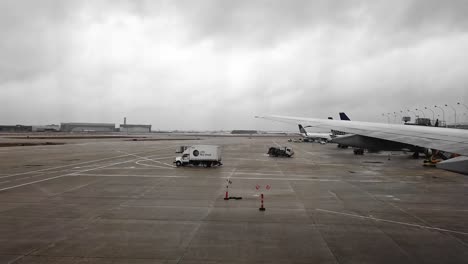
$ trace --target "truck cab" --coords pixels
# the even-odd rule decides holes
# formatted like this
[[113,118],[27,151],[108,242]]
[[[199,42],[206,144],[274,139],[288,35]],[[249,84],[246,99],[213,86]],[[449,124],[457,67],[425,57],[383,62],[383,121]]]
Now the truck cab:
[[190,156],[187,152],[186,154],[184,154],[180,157],[176,157],[176,162],[174,163],[178,164],[177,161],[181,162],[181,165],[185,165],[189,163],[190,161]]

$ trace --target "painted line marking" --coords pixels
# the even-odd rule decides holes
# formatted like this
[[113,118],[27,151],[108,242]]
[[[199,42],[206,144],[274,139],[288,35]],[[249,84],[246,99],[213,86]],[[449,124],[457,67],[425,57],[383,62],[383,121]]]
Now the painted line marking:
[[76,163],[60,166],[49,168],[38,170],[31,171],[20,173],[12,174],[5,176],[0,177],[1,178],[13,177],[14,176],[28,174],[45,171],[62,168],[66,167],[73,166],[90,163],[95,162],[97,162],[105,160],[118,158],[127,156],[129,155],[121,155],[119,156],[115,156],[107,158],[89,161],[86,162]]
[[[3,191],[20,187],[46,181],[63,177],[69,176],[73,176],[77,173],[81,172],[85,172],[95,170],[112,166],[125,163],[132,162],[133,162],[139,159],[133,159],[131,160],[123,161],[105,165],[100,167],[93,168],[79,171],[80,172],[74,172],[66,174],[48,178],[40,180],[22,184],[17,185],[4,188],[0,189],[0,192]],[[156,155],[150,155],[152,156],[147,156],[149,157],[154,156]]]
[[[375,183],[373,182],[386,183],[392,183],[391,181],[387,181],[351,180],[327,179],[318,179],[296,178],[287,178],[265,177],[246,177],[226,176],[216,177],[208,176],[204,178],[217,179],[228,179],[251,180],[264,180],[287,181],[300,181],[323,182],[362,182],[366,183],[370,182]],[[199,175],[194,176],[182,175],[148,175],[126,174],[85,174],[80,172],[70,173],[70,176],[94,176],[98,177],[102,176],[109,177],[152,177],[156,178],[161,177],[188,178],[200,178]],[[126,162],[131,162],[130,160]],[[100,169],[99,167],[95,169]]]
[[451,230],[440,228],[410,223],[397,221],[390,220],[379,218],[357,215],[353,214],[334,211],[317,208],[316,211],[327,213],[340,215],[358,218],[363,219],[373,220],[379,222],[385,222],[402,225],[415,227],[432,230],[436,230],[438,231],[454,233],[462,235],[468,235],[468,233],[459,231]]
[[[100,176],[107,177],[151,177],[155,178],[162,177],[185,178],[201,178],[197,175],[190,176],[186,175],[147,175],[125,174],[94,174],[78,173],[74,173],[70,176],[91,176],[100,177]],[[282,180],[286,181],[290,180],[309,181],[313,181],[334,182],[338,182],[342,180],[326,179],[308,179],[286,178],[272,178],[248,177],[250,178],[242,177],[229,176],[217,177],[211,177],[209,176],[205,178],[216,179],[229,179],[252,180]]]
[[172,168],[166,167],[155,165],[145,164],[140,162],[142,162],[145,160],[139,160],[135,162],[137,164],[142,166],[151,167],[157,168],[168,169],[174,169]]
[[0,189],[0,191],[8,190],[11,189],[19,187],[28,185],[41,182],[50,180],[63,177],[67,175],[61,175],[59,176],[53,177],[40,180],[31,182],[18,185],[4,188]]
[[[146,157],[139,156],[134,154],[126,153],[129,155],[141,158],[141,159],[150,161],[161,164],[168,166],[171,168],[176,168],[174,167],[176,166],[172,165],[162,162],[158,161],[155,159],[150,159]],[[144,164],[137,163],[140,161],[135,162],[140,165],[147,166]],[[125,153],[127,152],[120,151],[119,152]],[[161,157],[160,159],[162,159]]]
[[336,194],[337,193],[335,193],[330,190],[327,192],[332,195],[336,200],[340,200]]
[[[6,178],[20,175],[29,174],[33,173],[46,171],[56,169],[73,166],[85,164],[102,161],[112,159],[123,158],[131,155],[127,154],[126,155],[122,155],[116,156],[100,159],[83,162],[77,163],[73,163],[71,164],[54,167],[31,171],[21,173],[17,173],[4,176],[0,176],[0,178]],[[146,151],[144,152],[139,152],[135,154],[137,154],[151,152],[153,151]]]
[[70,176],[82,176],[101,177],[132,177],[151,178],[189,178],[193,176],[174,175],[135,175],[123,174],[119,175],[111,174],[92,174],[82,173],[78,173]]

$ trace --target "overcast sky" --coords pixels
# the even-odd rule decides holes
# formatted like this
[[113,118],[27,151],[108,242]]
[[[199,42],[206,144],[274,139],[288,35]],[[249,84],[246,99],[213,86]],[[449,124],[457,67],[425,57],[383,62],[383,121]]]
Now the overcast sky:
[[[375,1],[283,1],[223,0],[203,1],[136,1],[92,1],[0,0],[0,124],[46,124],[64,122],[98,122],[121,123],[125,115],[130,123],[152,124],[154,129],[269,129],[277,126],[269,121],[254,119],[255,115],[276,114],[315,117],[337,117],[339,111],[345,111],[355,120],[387,122],[381,114],[408,109],[431,107],[436,115],[443,113],[433,105],[452,104],[457,111],[459,120],[467,121],[466,109],[455,103],[468,103],[468,0]],[[453,122],[453,110],[445,108],[446,119]],[[426,115],[433,116],[429,110],[425,110]]]

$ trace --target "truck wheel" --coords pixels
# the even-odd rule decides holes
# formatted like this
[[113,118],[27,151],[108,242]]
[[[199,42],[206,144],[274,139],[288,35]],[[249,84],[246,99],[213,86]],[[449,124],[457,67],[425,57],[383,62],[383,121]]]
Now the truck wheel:
[[176,161],[176,166],[179,167],[182,165],[180,161]]

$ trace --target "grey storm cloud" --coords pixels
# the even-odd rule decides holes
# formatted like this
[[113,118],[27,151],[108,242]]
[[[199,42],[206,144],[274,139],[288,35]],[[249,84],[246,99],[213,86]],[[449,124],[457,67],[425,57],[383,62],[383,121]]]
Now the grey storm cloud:
[[70,121],[119,122],[123,116],[140,123],[152,123],[156,129],[202,129],[269,128],[269,123],[260,123],[251,117],[258,114],[286,114],[317,117],[336,116],[338,111],[346,111],[359,120],[384,121],[380,114],[410,108],[467,101],[468,57],[465,50],[468,45],[468,1],[401,1],[197,1],[20,1],[0,1],[0,99],[1,123],[30,123],[35,124]]

